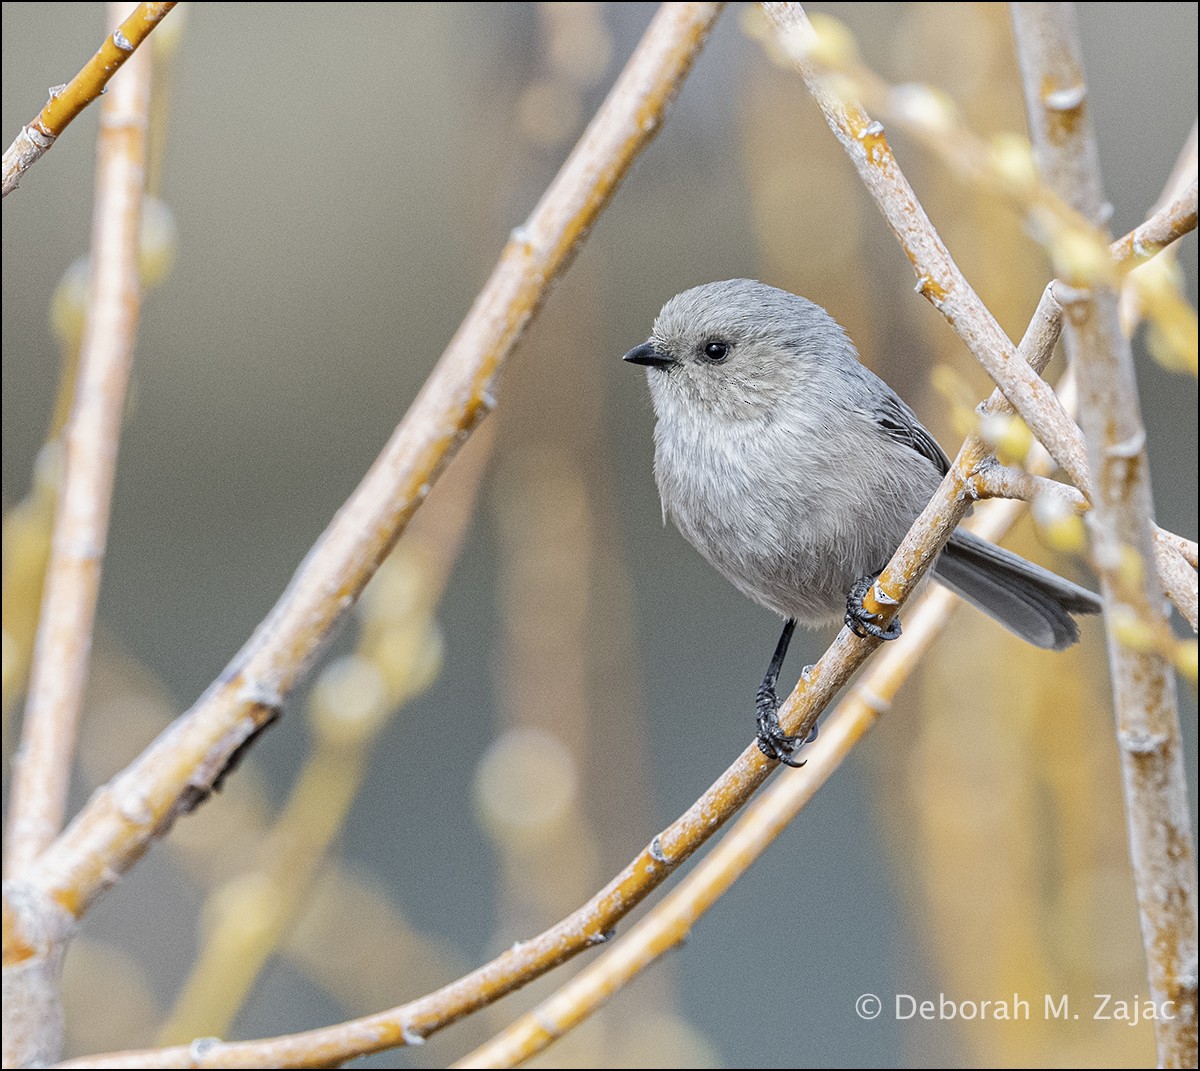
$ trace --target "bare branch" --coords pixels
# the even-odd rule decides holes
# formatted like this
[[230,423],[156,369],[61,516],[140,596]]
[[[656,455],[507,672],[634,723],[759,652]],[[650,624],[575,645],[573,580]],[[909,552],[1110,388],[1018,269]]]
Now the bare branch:
[[[1135,650],[1121,641],[1120,625],[1129,612],[1153,630],[1166,630],[1154,553],[1150,476],[1130,345],[1120,329],[1116,294],[1100,279],[1083,280],[1088,289],[1068,310],[1065,339],[1080,384],[1080,416],[1097,485],[1088,525],[1107,607],[1105,616],[1132,857],[1152,1000],[1172,1014],[1154,1018],[1159,1065],[1169,1067],[1195,1066],[1197,1046],[1197,897],[1194,852],[1174,683],[1169,665],[1153,647]],[[1011,7],[1032,138],[1039,165],[1058,194],[1095,223],[1103,219],[1105,209],[1094,140],[1086,112],[1086,88],[1073,11],[1066,3],[1017,3]],[[1141,562],[1136,577],[1130,577],[1129,556]]]
[[170,10],[175,6],[175,2],[143,3],[107,37],[97,52],[69,83],[51,90],[50,99],[31,123],[23,127],[15,140],[3,154],[2,197],[17,188],[24,173],[51,148],[57,138],[79,113],[103,93],[108,82]]
[[1148,259],[1184,235],[1195,229],[1197,224],[1197,179],[1193,176],[1189,186],[1178,196],[1159,209],[1151,218],[1110,247],[1115,261],[1121,265],[1132,265]]
[[1175,548],[1186,562],[1195,570],[1198,566],[1198,550],[1196,541],[1190,540],[1162,529],[1158,529],[1158,538]]

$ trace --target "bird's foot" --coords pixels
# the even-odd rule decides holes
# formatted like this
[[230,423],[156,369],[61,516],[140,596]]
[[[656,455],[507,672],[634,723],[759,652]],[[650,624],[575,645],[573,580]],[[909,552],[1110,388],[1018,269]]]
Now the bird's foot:
[[802,767],[806,762],[794,758],[801,748],[817,738],[818,730],[815,723],[807,738],[785,733],[778,719],[778,709],[780,702],[773,687],[765,686],[759,688],[756,701],[757,713],[757,743],[759,748],[768,759],[778,761],[794,768]]
[[899,617],[894,617],[885,629],[874,623],[882,616],[865,609],[863,600],[876,578],[872,576],[864,576],[855,582],[848,594],[845,623],[855,635],[861,638],[872,637],[885,641],[897,639],[902,633]]

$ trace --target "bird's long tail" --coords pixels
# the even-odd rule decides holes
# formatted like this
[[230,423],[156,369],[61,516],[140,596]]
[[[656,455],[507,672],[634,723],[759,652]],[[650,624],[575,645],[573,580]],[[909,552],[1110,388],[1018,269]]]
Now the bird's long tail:
[[966,531],[957,530],[947,544],[935,567],[935,576],[949,588],[1029,643],[1042,648],[1060,650],[1078,641],[1078,628],[1071,615],[1098,613],[1102,608],[1102,600],[1092,592]]

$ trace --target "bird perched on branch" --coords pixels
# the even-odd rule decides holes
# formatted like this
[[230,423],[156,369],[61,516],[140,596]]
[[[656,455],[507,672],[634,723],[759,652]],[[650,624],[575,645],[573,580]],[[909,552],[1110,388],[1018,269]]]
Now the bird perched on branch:
[[[782,732],[775,686],[796,623],[817,627],[842,619],[858,635],[890,640],[901,634],[898,618],[884,629],[862,600],[949,469],[949,458],[905,402],[862,363],[845,331],[824,309],[806,299],[753,280],[737,279],[697,286],[669,300],[658,315],[650,339],[625,354],[624,360],[645,366],[656,417],[654,470],[664,512],[704,558],[746,595],[786,619],[783,632],[757,696],[758,745],[767,756],[795,766],[800,739]],[[1041,648],[1063,649],[1079,639],[1073,614],[1100,612],[1102,602],[1094,593],[960,528],[952,535],[932,570],[936,579],[1025,640]]]

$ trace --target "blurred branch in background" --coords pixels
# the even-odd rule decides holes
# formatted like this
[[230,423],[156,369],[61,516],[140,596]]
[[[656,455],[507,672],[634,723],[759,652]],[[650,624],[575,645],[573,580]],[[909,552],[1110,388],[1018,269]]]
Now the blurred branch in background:
[[[115,475],[117,449],[140,306],[139,244],[151,78],[150,55],[142,52],[103,103],[97,150],[94,216],[87,309],[76,375],[65,369],[63,379],[75,378],[75,400],[63,433],[62,468],[48,557],[25,561],[35,575],[44,562],[45,579],[20,746],[14,761],[4,848],[5,879],[20,879],[62,827],[73,764],[75,740],[87,674]],[[61,951],[70,928],[69,918],[56,908],[42,909],[40,939],[56,950],[42,955],[27,946],[16,955],[8,932],[13,908],[6,892],[4,1058],[8,1067],[55,1059],[62,1041]],[[24,519],[50,521],[50,507],[45,498]],[[117,24],[127,4],[109,4],[109,24]],[[112,35],[119,52],[122,39],[120,28]],[[60,118],[63,125],[75,114],[68,108]]]
[[51,148],[57,138],[80,112],[105,91],[108,82],[161,20],[176,6],[174,2],[141,3],[105,40],[98,51],[69,83],[52,89],[50,99],[31,123],[24,127],[4,154],[2,192],[4,197],[17,188],[24,173]]
[[[5,511],[3,523],[3,676],[0,709],[7,755],[10,712],[27,687],[51,541],[56,502],[62,479],[63,435],[75,393],[88,301],[90,261],[86,254],[73,261],[63,274],[50,301],[50,328],[61,349],[57,391],[44,443],[35,460],[31,489],[24,499]],[[142,202],[138,257],[142,295],[160,285],[171,272],[177,241],[175,219],[167,203],[155,195],[158,185],[148,180]],[[162,153],[166,138],[167,114],[163,101],[170,84],[169,65],[180,38],[182,21],[177,15],[169,30],[156,35],[152,46],[153,65],[149,136],[150,150]]]
[[329,853],[358,794],[380,735],[409,700],[427,689],[442,667],[442,640],[434,614],[462,543],[494,436],[486,432],[454,469],[455,479],[434,497],[373,577],[357,607],[359,631],[355,650],[323,666],[307,699],[314,746],[288,800],[257,849],[255,868],[228,880],[211,894],[204,912],[201,947],[188,978],[158,1036],[164,1045],[227,1032],[269,959],[275,955],[310,898],[321,875],[329,871]]
[[[116,457],[140,305],[139,245],[151,81],[150,56],[143,52],[104,102],[97,154],[96,195],[88,303],[71,414],[65,428],[62,484],[59,494],[22,733],[22,744],[15,761],[5,842],[5,876],[18,877],[61,829],[88,662],[115,476]],[[114,4],[109,9],[111,18],[128,5]]]

